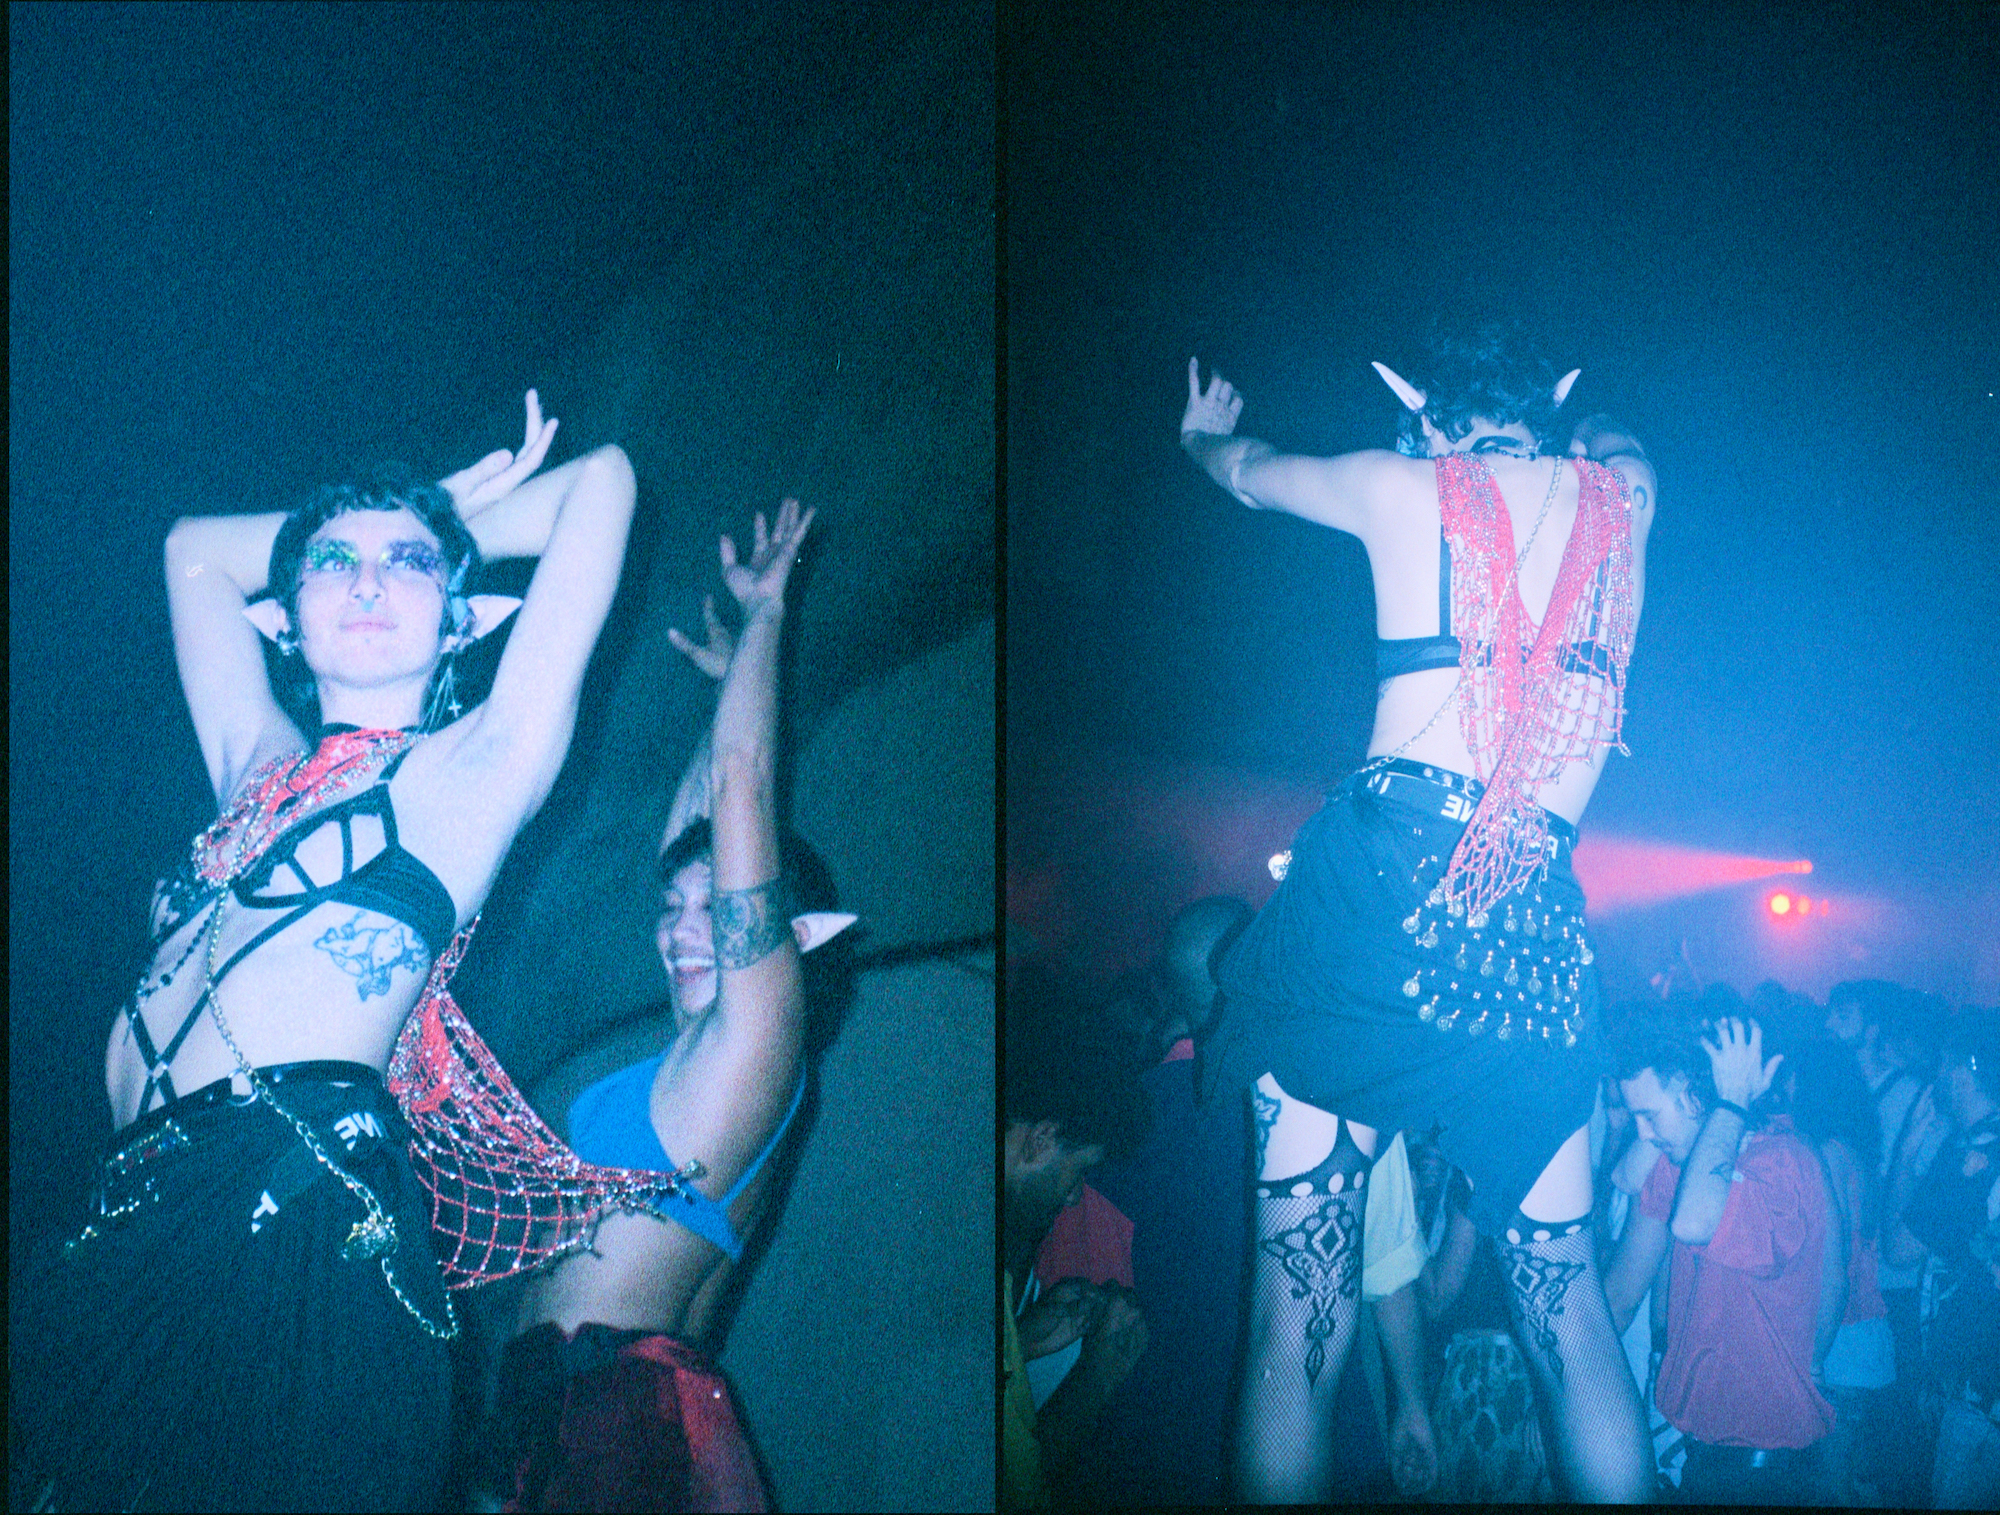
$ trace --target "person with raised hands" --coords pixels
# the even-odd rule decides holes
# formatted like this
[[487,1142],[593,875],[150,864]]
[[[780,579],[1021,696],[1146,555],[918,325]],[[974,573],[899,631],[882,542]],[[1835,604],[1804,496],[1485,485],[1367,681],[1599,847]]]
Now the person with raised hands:
[[[636,495],[631,464],[614,444],[536,476],[557,430],[528,391],[524,443],[432,485],[394,469],[321,491],[293,513],[188,517],[169,532],[164,559],[176,661],[219,814],[153,900],[149,964],[109,1034],[105,1072],[113,1131],[87,1217],[34,1291],[35,1309],[15,1326],[10,1354],[15,1492],[40,1509],[422,1509],[440,1497],[448,1453],[453,1312],[430,1241],[431,1208],[412,1171],[413,1142],[383,1074],[421,996],[439,994],[517,833],[542,804],[567,754],[586,666],[618,583]],[[464,708],[455,657],[519,608],[487,698]],[[474,593],[484,561],[539,557],[524,602]],[[268,676],[259,633],[273,640],[299,697],[288,711]]]
[[787,583],[815,514],[786,499],[769,527],[760,511],[747,563],[728,536],[720,540],[722,575],[742,620],[733,636],[706,600],[704,644],[672,631],[672,643],[719,686],[715,716],[678,789],[660,852],[657,946],[667,976],[672,1022],[663,1050],[584,1089],[568,1109],[569,1144],[583,1160],[607,1167],[675,1173],[681,1192],[647,1209],[606,1215],[590,1245],[529,1282],[500,1373],[497,1404],[520,1510],[765,1509],[769,1499],[712,1358],[733,1273],[752,1232],[775,1201],[773,1157],[792,1128],[806,1091],[807,987],[800,959],[855,918],[799,906],[825,904],[824,867],[778,825],[776,785],[780,649]]
[[1519,1334],[1555,1431],[1569,1498],[1627,1503],[1652,1495],[1643,1416],[1611,1326],[1592,1251],[1588,1125],[1596,1098],[1599,998],[1572,859],[1577,826],[1622,727],[1625,677],[1643,597],[1645,548],[1657,487],[1652,467],[1631,433],[1600,416],[1564,428],[1558,414],[1579,373],[1558,374],[1515,333],[1496,327],[1434,336],[1417,384],[1374,364],[1402,406],[1395,448],[1303,457],[1236,433],[1244,397],[1190,359],[1180,441],[1192,461],[1237,501],[1352,534],[1366,549],[1375,592],[1378,694],[1367,760],[1294,837],[1280,886],[1221,965],[1222,1010],[1202,1049],[1204,1089],[1249,1092],[1258,1136],[1251,1317],[1235,1437],[1238,1498],[1313,1503],[1331,1488],[1331,1407],[1360,1310],[1364,1189],[1380,1130],[1438,1131],[1438,1149],[1469,1178],[1471,1222],[1500,1248]]
[[1704,1029],[1644,1022],[1631,1028],[1618,1049],[1619,1088],[1640,1137],[1662,1153],[1644,1182],[1609,1270],[1612,1290],[1626,1311],[1671,1244],[1665,1352],[1657,1370],[1655,1397],[1659,1410],[1684,1435],[1687,1454],[1680,1482],[1681,1497],[1694,1503],[1809,1503],[1812,1469],[1806,1451],[1833,1430],[1836,1413],[1818,1383],[1820,1358],[1842,1311],[1828,1307],[1828,1280],[1844,1280],[1847,1256],[1821,1159],[1784,1114],[1759,1107],[1784,1058],[1764,1056],[1761,1025],[1726,1017]]

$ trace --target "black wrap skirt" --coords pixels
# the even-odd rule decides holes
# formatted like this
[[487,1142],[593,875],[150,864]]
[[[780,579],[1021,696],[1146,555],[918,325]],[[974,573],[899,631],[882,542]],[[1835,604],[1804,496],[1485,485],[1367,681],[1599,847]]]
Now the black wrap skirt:
[[1284,881],[1227,956],[1220,974],[1225,1006],[1200,1049],[1203,1096],[1240,1090],[1269,1072],[1289,1095],[1384,1131],[1440,1129],[1439,1149],[1473,1181],[1471,1217],[1484,1234],[1501,1229],[1562,1142],[1590,1120],[1603,1063],[1598,988],[1583,927],[1584,896],[1571,868],[1575,828],[1553,815],[1543,874],[1492,906],[1483,919],[1446,908],[1434,892],[1483,787],[1465,776],[1405,760],[1381,759],[1351,775],[1296,835]]
[[450,1347],[417,1323],[388,1280],[440,1330],[448,1319],[440,1273],[428,1239],[428,1203],[407,1162],[403,1122],[378,1075],[363,1065],[322,1063],[276,1068],[278,1099],[313,1130],[329,1154],[371,1189],[394,1220],[396,1242],[385,1258],[342,1255],[366,1209],[310,1152],[291,1124],[263,1103],[228,1099],[226,1083],[195,1092],[115,1134],[83,1227],[14,1286],[10,1312],[10,1482],[13,1507],[71,1510],[429,1510],[441,1499],[452,1427]]

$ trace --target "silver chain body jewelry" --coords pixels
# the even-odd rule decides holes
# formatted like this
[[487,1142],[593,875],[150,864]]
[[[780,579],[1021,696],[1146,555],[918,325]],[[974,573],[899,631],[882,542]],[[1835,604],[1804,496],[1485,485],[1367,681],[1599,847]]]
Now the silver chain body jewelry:
[[[209,924],[203,993],[217,1029],[257,1097],[288,1122],[317,1161],[359,1200],[368,1214],[354,1225],[340,1252],[347,1261],[376,1258],[389,1287],[401,1305],[427,1334],[439,1340],[453,1340],[460,1329],[448,1290],[445,1294],[446,1322],[442,1328],[429,1320],[401,1288],[389,1260],[399,1243],[393,1219],[370,1188],[335,1161],[309,1127],[282,1104],[235,1043],[223,1015],[213,974],[223,912],[220,891]],[[240,874],[248,831],[239,841],[222,889]]]

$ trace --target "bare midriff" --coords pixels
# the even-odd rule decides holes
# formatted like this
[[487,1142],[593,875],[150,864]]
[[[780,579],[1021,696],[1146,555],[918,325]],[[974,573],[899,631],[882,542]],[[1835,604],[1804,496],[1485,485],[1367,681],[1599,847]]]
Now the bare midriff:
[[[571,1335],[585,1323],[668,1334],[698,1343],[706,1336],[714,1308],[735,1265],[717,1246],[687,1229],[653,1215],[620,1211],[607,1215],[598,1226],[591,1250],[578,1253],[524,1283],[517,1328],[521,1332],[548,1321]],[[763,1207],[767,1176],[761,1173],[731,1208],[730,1217],[740,1236],[750,1234]]]
[[[359,932],[399,926],[388,916],[333,902],[318,907],[246,957],[222,981],[219,1000],[232,1037],[252,1067],[322,1059],[348,1061],[384,1070],[398,1037],[419,996],[428,965],[396,968],[385,993],[361,997],[357,979],[312,945],[329,931],[354,925]],[[141,1012],[154,1047],[163,1053],[204,990],[209,913],[204,909],[164,943],[142,982],[154,986],[163,972],[173,971],[172,982],[153,990]],[[224,1077],[235,1077],[239,1094],[249,1090],[209,1011],[204,1009],[170,1066],[175,1093],[184,1095]],[[114,1020],[107,1047],[106,1079],[115,1130],[137,1119],[148,1072],[122,1008]],[[284,912],[248,909],[226,893],[220,906],[224,913],[214,957],[216,967]]]
[[[1457,697],[1458,671],[1447,668],[1402,675],[1387,682],[1378,699],[1374,731],[1367,751],[1370,759],[1392,754],[1475,778],[1482,777],[1464,738],[1458,718]],[[1587,761],[1569,765],[1558,779],[1539,788],[1536,798],[1543,808],[1574,824],[1580,821],[1600,777],[1610,748],[1598,745]]]

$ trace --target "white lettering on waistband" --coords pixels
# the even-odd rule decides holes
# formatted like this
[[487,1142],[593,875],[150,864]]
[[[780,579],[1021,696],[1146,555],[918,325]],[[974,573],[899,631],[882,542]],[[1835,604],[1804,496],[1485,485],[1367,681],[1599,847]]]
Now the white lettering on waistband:
[[263,1222],[261,1217],[278,1214],[280,1207],[269,1191],[265,1190],[261,1195],[259,1203],[252,1213],[250,1229],[254,1235],[261,1230]]

